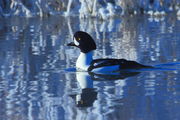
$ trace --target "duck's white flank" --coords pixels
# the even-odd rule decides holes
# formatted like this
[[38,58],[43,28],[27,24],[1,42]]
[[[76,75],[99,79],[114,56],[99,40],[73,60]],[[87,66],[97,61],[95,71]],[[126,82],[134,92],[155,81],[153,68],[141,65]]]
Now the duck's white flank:
[[120,67],[119,65],[114,65],[110,66],[105,66],[98,68],[93,69],[92,72],[102,73],[113,72],[118,71]]
[[83,71],[88,71],[88,69],[93,59],[92,57],[93,53],[93,51],[91,51],[87,53],[83,53],[81,52],[76,62],[76,68],[77,68]]

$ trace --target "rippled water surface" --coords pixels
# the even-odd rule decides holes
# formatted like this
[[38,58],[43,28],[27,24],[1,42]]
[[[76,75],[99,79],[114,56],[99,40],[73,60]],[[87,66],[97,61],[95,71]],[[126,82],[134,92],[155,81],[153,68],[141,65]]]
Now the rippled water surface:
[[[37,18],[14,18],[0,19],[0,120],[94,120],[171,120],[178,120],[180,117],[180,23],[175,16],[170,16],[163,18],[134,17],[126,18],[117,18],[106,21],[102,21],[94,19],[80,20],[76,17],[70,18],[65,18],[57,16],[43,19]],[[84,72],[75,72],[74,66],[79,53],[78,49],[66,46],[67,43],[72,41],[73,33],[79,30],[84,30],[93,36],[97,44],[97,49],[94,53],[94,58],[123,58],[137,61],[141,63],[157,67],[158,69],[143,70],[130,73],[120,73],[117,75],[107,75],[91,74]]]

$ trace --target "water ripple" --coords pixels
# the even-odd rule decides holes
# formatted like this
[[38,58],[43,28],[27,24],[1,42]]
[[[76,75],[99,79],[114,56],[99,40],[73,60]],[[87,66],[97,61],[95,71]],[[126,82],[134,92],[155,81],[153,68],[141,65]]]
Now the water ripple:
[[[41,119],[45,120],[84,119],[144,119],[148,120],[157,119],[165,119],[170,120],[179,118],[179,97],[180,59],[179,49],[180,43],[180,29],[180,23],[176,18],[166,16],[161,20],[148,20],[147,16],[141,17],[125,17],[121,19],[117,18],[106,21],[100,21],[96,19],[80,19],[76,17],[62,18],[64,17],[57,16],[41,19],[35,17],[29,18],[7,18],[1,20],[0,29],[0,109],[0,118],[3,120],[12,119],[24,120],[28,119],[37,120]],[[91,34],[97,43],[97,49],[94,54],[94,58],[106,57],[113,58],[124,58],[130,60],[135,60],[141,63],[157,67],[153,69],[143,69],[138,71],[134,70],[136,74],[126,75],[122,74],[110,75],[89,74],[88,72],[76,72],[75,65],[79,52],[76,48],[70,48],[65,45],[72,41],[72,34],[78,30],[84,30]]]

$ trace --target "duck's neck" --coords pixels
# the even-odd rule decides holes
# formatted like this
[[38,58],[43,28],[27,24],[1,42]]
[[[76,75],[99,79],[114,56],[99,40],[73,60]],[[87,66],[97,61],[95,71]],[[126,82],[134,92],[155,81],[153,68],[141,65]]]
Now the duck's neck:
[[79,70],[87,71],[93,59],[92,55],[93,57],[93,51],[91,51],[87,53],[83,53],[81,52],[76,62],[76,68],[81,69]]

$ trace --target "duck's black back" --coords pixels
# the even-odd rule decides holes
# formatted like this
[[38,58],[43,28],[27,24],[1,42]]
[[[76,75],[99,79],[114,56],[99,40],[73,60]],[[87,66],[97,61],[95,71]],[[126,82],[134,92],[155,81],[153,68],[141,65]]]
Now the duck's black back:
[[149,66],[143,65],[135,61],[130,61],[123,59],[96,59],[91,62],[91,66],[89,67],[88,71],[92,71],[93,69],[107,66],[112,66],[119,65],[119,69],[137,69],[148,68],[152,68],[152,66]]

